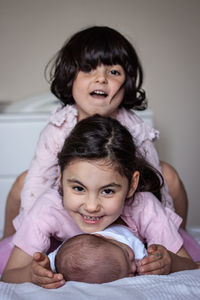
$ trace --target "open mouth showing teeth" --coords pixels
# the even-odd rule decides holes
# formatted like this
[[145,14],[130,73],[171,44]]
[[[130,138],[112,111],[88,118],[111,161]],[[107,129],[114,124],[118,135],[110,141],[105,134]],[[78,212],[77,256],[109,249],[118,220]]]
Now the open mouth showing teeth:
[[82,215],[85,220],[96,221],[100,220],[102,218],[100,217],[94,217],[83,215]]
[[89,94],[93,96],[107,97],[108,94],[103,91],[97,90],[94,91]]

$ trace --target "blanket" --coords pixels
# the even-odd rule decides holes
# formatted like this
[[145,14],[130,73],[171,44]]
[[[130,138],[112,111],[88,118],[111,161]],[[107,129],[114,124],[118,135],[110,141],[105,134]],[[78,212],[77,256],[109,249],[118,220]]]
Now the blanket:
[[115,300],[124,300],[128,299],[139,300],[176,300],[180,299],[189,300],[195,300],[200,299],[200,270],[192,270],[188,271],[184,271],[173,273],[169,275],[152,275],[140,276],[129,278],[124,278],[113,282],[102,284],[91,284],[76,282],[68,282],[61,288],[50,290],[44,289],[31,283],[17,284],[11,284],[0,282],[0,300],[58,300],[86,300],[91,299],[100,300],[104,299]]

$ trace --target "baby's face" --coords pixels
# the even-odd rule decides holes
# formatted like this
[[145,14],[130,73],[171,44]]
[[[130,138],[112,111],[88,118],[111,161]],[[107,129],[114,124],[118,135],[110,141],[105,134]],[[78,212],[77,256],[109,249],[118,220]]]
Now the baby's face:
[[118,255],[120,260],[122,263],[122,270],[123,276],[121,277],[131,277],[135,276],[136,268],[135,256],[133,250],[127,245],[118,241],[113,239],[107,238],[111,244],[118,246],[117,248],[116,246],[116,255]]

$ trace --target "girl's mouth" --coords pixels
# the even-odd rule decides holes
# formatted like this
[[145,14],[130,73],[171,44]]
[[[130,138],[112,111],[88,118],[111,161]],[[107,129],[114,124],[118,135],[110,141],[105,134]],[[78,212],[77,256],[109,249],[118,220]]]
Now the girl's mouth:
[[109,95],[107,93],[101,90],[95,90],[91,92],[90,95],[96,98],[105,98]]
[[96,224],[100,222],[101,222],[101,221],[103,218],[103,216],[97,217],[93,216],[89,216],[81,214],[81,215],[83,222],[90,224]]

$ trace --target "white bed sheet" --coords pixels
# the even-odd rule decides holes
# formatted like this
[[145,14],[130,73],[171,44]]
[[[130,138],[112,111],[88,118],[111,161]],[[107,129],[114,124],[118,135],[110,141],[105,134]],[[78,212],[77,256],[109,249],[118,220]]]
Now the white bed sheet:
[[119,300],[131,299],[138,300],[163,300],[167,299],[172,300],[182,299],[187,300],[193,300],[200,299],[200,270],[194,270],[190,271],[183,271],[165,276],[154,275],[133,277],[134,278],[125,278],[114,282],[103,284],[91,284],[72,282],[67,283],[62,288],[51,290],[47,290],[30,283],[18,284],[14,284],[0,283],[0,300],[26,300],[24,299],[33,300],[80,300],[93,299],[98,300],[102,299]]

